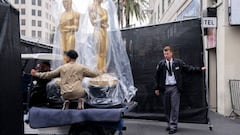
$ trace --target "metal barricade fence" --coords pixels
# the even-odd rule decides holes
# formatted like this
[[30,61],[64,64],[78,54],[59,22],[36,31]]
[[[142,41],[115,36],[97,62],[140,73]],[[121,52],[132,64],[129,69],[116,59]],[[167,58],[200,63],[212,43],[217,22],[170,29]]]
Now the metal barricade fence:
[[234,113],[238,115],[240,115],[240,80],[229,80],[230,91],[231,95],[232,109],[233,109],[231,114]]

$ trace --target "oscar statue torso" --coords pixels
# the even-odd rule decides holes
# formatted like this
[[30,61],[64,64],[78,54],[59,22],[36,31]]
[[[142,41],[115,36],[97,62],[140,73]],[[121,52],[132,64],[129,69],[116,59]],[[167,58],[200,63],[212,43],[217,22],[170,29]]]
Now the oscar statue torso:
[[75,33],[78,29],[79,23],[80,14],[77,12],[73,10],[69,10],[71,11],[65,11],[61,16],[60,23],[61,39],[62,51],[65,52],[70,50],[75,49]]
[[106,64],[107,58],[106,60],[107,54],[107,34],[108,22],[108,18],[107,11],[99,5],[96,5],[94,4],[90,7],[89,12],[90,20],[94,28],[94,35],[93,33],[94,39],[94,43],[96,47],[97,57],[97,67],[98,71],[103,72],[107,71],[106,70]]
[[[108,38],[107,32],[108,24],[108,15],[107,11],[103,8],[102,9],[100,0],[95,0],[93,4],[89,7],[89,15],[91,23],[94,28],[94,31],[93,36],[94,40],[93,42],[96,47],[96,52],[97,52],[96,56],[97,66],[97,70],[102,73],[107,72],[107,62]],[[116,77],[113,75],[106,73],[92,79],[90,79],[90,84],[94,86],[107,87],[115,87],[118,82]]]

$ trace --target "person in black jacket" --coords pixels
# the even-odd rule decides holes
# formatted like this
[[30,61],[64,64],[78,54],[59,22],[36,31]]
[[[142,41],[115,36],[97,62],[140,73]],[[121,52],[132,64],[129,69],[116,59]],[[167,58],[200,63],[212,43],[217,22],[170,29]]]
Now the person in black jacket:
[[163,50],[164,58],[166,59],[161,60],[157,66],[155,80],[156,80],[155,93],[157,96],[162,92],[164,96],[164,106],[166,118],[168,123],[168,127],[165,129],[170,132],[169,133],[169,134],[173,134],[177,132],[178,117],[179,113],[180,95],[181,90],[182,92],[183,81],[182,76],[182,72],[200,72],[206,69],[205,67],[195,67],[185,64],[181,59],[177,59],[173,58],[173,51],[171,47],[169,46],[165,46]]
[[[50,79],[41,79],[34,77],[33,77],[31,90],[30,91],[30,96],[29,107],[36,106],[40,107],[42,106],[46,106],[47,104],[47,96],[46,85],[52,80]],[[41,62],[41,64],[37,64],[36,69],[37,70],[40,72],[46,72],[51,70],[51,66],[49,62],[48,61],[45,61]]]

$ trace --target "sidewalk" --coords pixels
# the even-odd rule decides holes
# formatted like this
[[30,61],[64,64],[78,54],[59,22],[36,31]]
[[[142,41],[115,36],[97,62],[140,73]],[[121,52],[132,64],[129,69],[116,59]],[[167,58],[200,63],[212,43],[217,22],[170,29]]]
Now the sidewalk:
[[[209,130],[208,125],[209,124],[198,124],[180,123],[179,126],[178,131],[175,135],[240,135],[240,121],[239,119],[233,120],[222,116],[216,113],[212,112],[210,112],[209,116],[211,122],[213,126],[213,130],[211,131]],[[165,130],[166,126],[166,123],[157,121],[145,120],[127,119],[124,121],[127,128],[127,130],[122,134],[127,135],[166,135],[169,133]]]

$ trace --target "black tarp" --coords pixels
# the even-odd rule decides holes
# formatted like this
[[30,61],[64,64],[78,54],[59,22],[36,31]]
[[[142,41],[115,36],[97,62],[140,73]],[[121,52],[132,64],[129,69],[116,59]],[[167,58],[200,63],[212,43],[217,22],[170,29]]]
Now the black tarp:
[[[138,118],[153,119],[164,120],[163,109],[162,96],[155,96],[153,88],[154,84],[154,79],[157,63],[163,58],[162,49],[164,45],[172,45],[175,51],[174,52],[175,57],[184,60],[188,64],[196,66],[203,66],[203,48],[201,26],[200,19],[193,19],[195,20],[190,20],[165,24],[161,24],[152,26],[130,29],[122,30],[122,37],[126,42],[126,46],[129,56],[133,73],[135,84],[138,89],[136,96],[134,100],[138,102],[138,106],[136,108],[133,112],[128,114],[128,117],[133,118]],[[180,117],[180,121],[184,122],[201,123],[207,123],[208,121],[207,115],[208,111],[206,100],[206,92],[204,80],[204,74],[198,73],[189,73],[184,75],[184,90],[181,94]]]
[[19,16],[19,12],[10,6],[11,5],[0,0],[0,63],[1,61],[0,70],[0,109],[0,135],[23,135],[23,111],[22,102],[21,81],[21,66],[20,49]]

